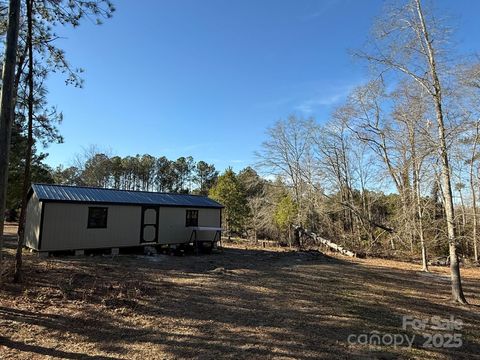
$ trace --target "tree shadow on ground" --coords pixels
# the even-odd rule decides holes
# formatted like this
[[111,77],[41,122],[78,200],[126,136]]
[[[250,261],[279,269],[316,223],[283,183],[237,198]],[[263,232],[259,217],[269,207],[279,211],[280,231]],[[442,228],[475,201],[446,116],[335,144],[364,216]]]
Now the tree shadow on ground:
[[[339,358],[468,358],[480,352],[478,328],[479,309],[455,306],[443,300],[448,298],[450,284],[423,278],[411,271],[370,267],[362,264],[327,257],[319,253],[278,252],[242,249],[226,249],[224,254],[205,256],[148,258],[135,256],[113,257],[35,259],[28,266],[28,280],[17,291],[24,294],[21,301],[29,303],[29,310],[15,308],[15,304],[0,307],[0,321],[20,326],[1,336],[0,344],[14,352],[70,358],[170,358],[293,358],[298,359]],[[455,315],[466,323],[466,344],[458,350],[423,349],[420,336],[411,350],[404,347],[380,346],[371,347],[348,343],[347,336],[377,331],[382,334],[402,333],[402,314],[423,317]],[[18,338],[22,333],[22,327],[34,330],[36,343],[27,345]],[[58,350],[53,344],[66,347],[73,341],[82,344],[77,352]],[[467,281],[468,292],[480,292],[478,284]]]
[[57,349],[47,348],[35,345],[27,344],[23,342],[17,341],[13,341],[4,337],[0,336],[0,346],[4,346],[11,349],[14,349],[20,352],[26,353],[30,353],[52,357],[56,358],[67,359],[84,359],[107,360],[120,359],[115,357],[101,356],[96,355],[94,356],[90,356],[86,354],[65,351]]

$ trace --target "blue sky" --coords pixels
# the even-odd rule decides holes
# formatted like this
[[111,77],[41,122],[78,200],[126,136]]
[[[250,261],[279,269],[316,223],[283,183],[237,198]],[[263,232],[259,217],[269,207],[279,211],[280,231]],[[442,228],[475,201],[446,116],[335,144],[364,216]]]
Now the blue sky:
[[[351,58],[347,50],[362,47],[374,18],[382,12],[383,0],[142,0],[137,1],[117,0],[115,16],[99,27],[85,21],[78,29],[61,28],[57,31],[63,38],[57,44],[65,49],[72,66],[84,68],[85,87],[81,89],[65,86],[61,75],[52,76],[48,82],[50,102],[64,113],[64,123],[59,127],[66,143],[49,146],[47,163],[53,166],[60,164],[70,165],[76,153],[93,144],[121,156],[147,153],[172,159],[189,155],[214,164],[220,170],[232,165],[236,171],[255,162],[254,154],[264,139],[265,129],[279,119],[293,113],[304,116],[313,116],[320,122],[325,121],[332,109],[340,103],[352,88],[362,83],[366,77],[365,65]],[[450,2],[444,0],[435,2],[455,19],[460,52],[479,51],[480,27],[478,20],[480,2],[472,0]]]

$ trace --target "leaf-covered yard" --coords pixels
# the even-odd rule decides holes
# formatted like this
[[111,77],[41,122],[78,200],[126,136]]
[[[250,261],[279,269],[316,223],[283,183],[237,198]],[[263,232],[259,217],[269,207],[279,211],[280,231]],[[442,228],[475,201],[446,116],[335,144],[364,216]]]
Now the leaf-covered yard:
[[[0,351],[2,359],[62,358],[71,359],[168,359],[184,358],[209,359],[229,358],[233,359],[272,358],[278,359],[359,358],[426,358],[452,359],[473,358],[480,353],[480,272],[478,268],[463,270],[465,290],[471,306],[458,306],[450,303],[450,288],[446,268],[435,267],[430,275],[421,273],[416,265],[391,261],[350,259],[326,256],[316,252],[295,252],[230,245],[220,254],[180,257],[162,255],[151,257],[137,255],[39,258],[29,253],[25,257],[25,282],[18,286],[4,280],[0,294]],[[460,349],[423,349],[422,331],[402,330],[402,315],[425,319],[436,315],[446,319],[452,315],[464,322],[461,332],[464,345]],[[348,335],[373,332],[384,334],[416,334],[414,348],[349,344]]]

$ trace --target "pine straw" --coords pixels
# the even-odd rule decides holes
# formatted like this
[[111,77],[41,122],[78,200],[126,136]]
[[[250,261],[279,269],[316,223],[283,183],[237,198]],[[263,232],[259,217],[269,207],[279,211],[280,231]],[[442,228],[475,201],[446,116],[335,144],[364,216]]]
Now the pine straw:
[[[64,257],[41,259],[27,252],[25,258],[25,282],[20,285],[5,283],[0,294],[0,354],[2,359],[62,358],[71,359],[215,359],[219,358],[242,359],[263,358],[267,359],[424,358],[450,359],[471,358],[480,353],[480,303],[479,268],[463,270],[465,291],[472,305],[458,306],[449,302],[448,268],[432,267],[432,274],[421,273],[416,265],[388,260],[358,259],[325,256],[315,251],[298,253],[279,248],[266,248],[230,244],[222,254],[178,257],[170,256]],[[381,333],[402,333],[401,315],[426,318],[436,315],[443,317],[456,316],[466,324],[462,332],[465,345],[459,350],[425,349],[418,340],[412,349],[383,346],[372,347],[347,344],[348,335],[377,331]],[[13,240],[8,254],[13,257]]]

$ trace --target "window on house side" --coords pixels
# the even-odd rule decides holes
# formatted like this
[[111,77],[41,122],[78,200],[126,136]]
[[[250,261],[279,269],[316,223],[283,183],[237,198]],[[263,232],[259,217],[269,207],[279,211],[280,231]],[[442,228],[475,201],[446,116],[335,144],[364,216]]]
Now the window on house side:
[[107,226],[108,208],[106,207],[89,207],[88,218],[88,222],[87,227],[90,228],[106,228]]
[[198,225],[198,210],[186,210],[186,227],[197,227]]

